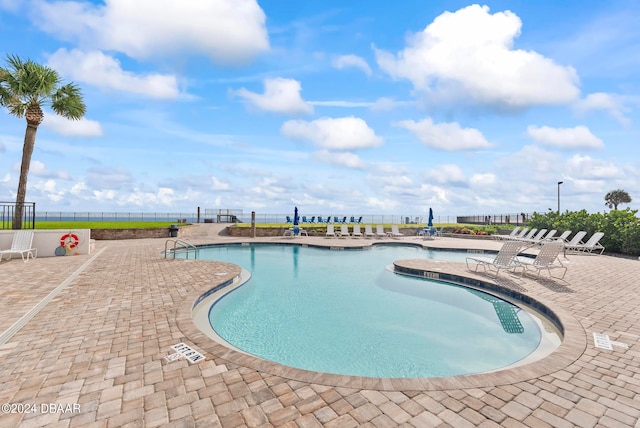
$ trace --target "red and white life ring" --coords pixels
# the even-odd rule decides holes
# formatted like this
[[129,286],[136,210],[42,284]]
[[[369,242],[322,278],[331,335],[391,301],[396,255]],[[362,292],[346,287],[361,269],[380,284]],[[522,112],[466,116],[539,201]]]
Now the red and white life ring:
[[77,235],[72,233],[70,233],[63,235],[60,239],[60,245],[64,247],[67,247],[71,249],[76,248],[79,244],[79,239]]

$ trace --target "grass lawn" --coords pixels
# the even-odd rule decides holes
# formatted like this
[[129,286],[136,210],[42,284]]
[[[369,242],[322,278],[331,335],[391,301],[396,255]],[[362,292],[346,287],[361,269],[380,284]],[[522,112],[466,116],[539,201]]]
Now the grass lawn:
[[177,223],[173,222],[158,222],[136,221],[115,221],[111,222],[105,221],[36,221],[36,229],[117,229],[140,228],[144,229],[151,228],[164,228]]

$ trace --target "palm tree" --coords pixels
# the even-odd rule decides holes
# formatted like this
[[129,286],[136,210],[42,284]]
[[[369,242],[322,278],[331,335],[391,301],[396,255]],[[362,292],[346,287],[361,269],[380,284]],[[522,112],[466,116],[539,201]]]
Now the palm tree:
[[68,119],[77,120],[84,116],[86,108],[79,87],[72,83],[61,86],[61,79],[58,73],[52,69],[29,60],[24,60],[14,55],[8,55],[6,60],[7,68],[0,68],[0,106],[6,107],[10,114],[20,118],[25,117],[27,124],[24,140],[23,151],[13,222],[13,229],[21,229],[29,168],[34,147],[37,130],[44,117],[42,106],[49,106],[53,112]]
[[618,205],[622,203],[630,203],[632,200],[629,194],[625,191],[621,189],[617,189],[609,192],[605,195],[605,204],[611,209],[617,210]]

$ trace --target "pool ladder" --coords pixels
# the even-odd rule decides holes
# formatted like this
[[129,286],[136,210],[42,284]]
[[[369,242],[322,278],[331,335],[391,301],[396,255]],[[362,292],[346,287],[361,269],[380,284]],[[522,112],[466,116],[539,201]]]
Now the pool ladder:
[[186,241],[179,239],[169,239],[165,241],[165,246],[164,257],[166,260],[168,253],[168,249],[169,243],[173,243],[173,247],[171,251],[173,255],[174,260],[178,251],[181,253],[186,253],[186,258],[189,259],[189,254],[192,250],[194,254],[194,259],[197,259],[197,255],[198,251],[196,247],[192,244]]

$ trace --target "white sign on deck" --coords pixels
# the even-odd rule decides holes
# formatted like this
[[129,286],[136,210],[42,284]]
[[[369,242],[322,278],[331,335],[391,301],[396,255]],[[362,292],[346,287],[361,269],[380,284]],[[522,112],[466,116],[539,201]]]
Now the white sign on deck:
[[185,357],[189,362],[194,363],[205,360],[204,356],[187,345],[183,343],[178,343],[170,347],[178,353]]
[[608,335],[597,333],[593,333],[594,343],[597,348],[605,349],[609,350],[613,350],[613,348],[610,340]]
[[625,343],[610,340],[609,336],[605,334],[593,333],[594,341],[595,346],[602,349],[613,350],[613,346],[619,347],[624,349],[628,349],[628,345]]

